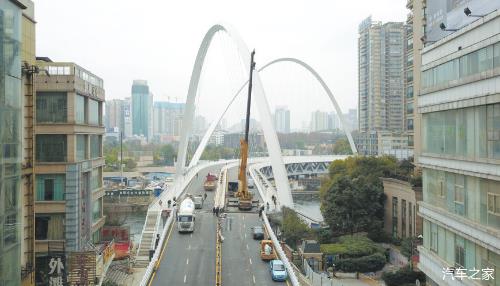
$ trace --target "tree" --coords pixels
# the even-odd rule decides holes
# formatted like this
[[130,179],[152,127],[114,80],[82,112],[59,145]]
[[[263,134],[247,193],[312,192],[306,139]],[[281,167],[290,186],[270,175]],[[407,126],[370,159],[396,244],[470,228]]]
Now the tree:
[[306,236],[310,236],[310,230],[307,224],[300,219],[297,214],[294,210],[283,206],[282,210],[283,214],[283,221],[282,226],[283,236],[287,244],[292,246],[296,246],[298,241]]
[[382,228],[384,211],[383,206],[385,197],[383,193],[383,187],[380,178],[394,173],[397,168],[397,162],[395,158],[386,156],[380,157],[350,157],[344,160],[337,160],[332,163],[329,168],[329,179],[323,181],[320,189],[321,209],[323,216],[333,232],[339,234],[353,233],[362,231],[366,231],[370,232]]
[[336,141],[333,147],[333,152],[334,154],[343,155],[351,155],[352,153],[352,151],[348,140],[346,139],[340,139]]
[[158,148],[155,152],[155,164],[163,165],[167,165],[171,166],[174,162],[174,158],[176,157],[176,151],[173,145],[169,144],[165,144]]

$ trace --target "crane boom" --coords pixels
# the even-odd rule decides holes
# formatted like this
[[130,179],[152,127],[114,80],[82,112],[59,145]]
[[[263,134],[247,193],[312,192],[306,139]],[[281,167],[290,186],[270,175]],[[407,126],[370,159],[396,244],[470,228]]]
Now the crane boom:
[[239,198],[239,209],[252,209],[252,196],[248,191],[247,180],[247,176],[246,169],[247,171],[248,149],[248,141],[250,122],[251,97],[252,89],[252,84],[253,72],[255,68],[255,64],[254,60],[255,50],[252,50],[251,57],[250,68],[248,89],[247,108],[246,116],[245,135],[244,139],[240,140],[241,149],[240,150],[240,165],[238,179],[238,190],[237,195]]

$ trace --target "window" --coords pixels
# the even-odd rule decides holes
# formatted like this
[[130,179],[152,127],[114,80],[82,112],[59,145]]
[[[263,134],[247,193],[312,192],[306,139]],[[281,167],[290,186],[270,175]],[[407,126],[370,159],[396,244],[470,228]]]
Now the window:
[[65,198],[65,174],[41,174],[36,176],[36,201],[63,201]]
[[409,202],[408,212],[409,232],[409,237],[410,237],[414,236],[413,227],[413,219],[412,204],[413,203]]
[[413,114],[413,103],[411,102],[409,103],[407,103],[407,114]]
[[36,215],[35,220],[35,240],[64,240],[64,214],[51,214],[49,215]]
[[494,45],[493,57],[494,65],[495,68],[500,67],[500,42]]
[[90,158],[92,159],[96,158],[101,157],[101,148],[102,136],[96,135],[90,135]]
[[436,224],[432,223],[431,224],[431,235],[430,246],[430,250],[436,253],[437,253],[438,249],[438,227]]
[[396,197],[392,197],[392,236],[395,238],[399,237],[398,236],[398,218],[397,214],[398,210],[398,198]]
[[102,198],[100,198],[92,203],[92,223],[94,223],[98,221],[102,216],[101,214],[102,212]]
[[93,125],[99,125],[100,122],[99,117],[99,104],[97,101],[89,99],[88,101],[89,105],[89,117],[88,124]]
[[75,106],[75,122],[78,124],[84,124],[87,122],[86,113],[87,108],[86,105],[86,99],[85,97],[80,95],[76,95]]
[[406,217],[407,219],[406,212],[407,205],[406,204],[406,200],[402,200],[401,209],[401,219],[402,227],[401,225],[402,233],[402,238],[406,237]]
[[413,130],[414,126],[413,125],[413,119],[407,119],[407,130]]
[[488,46],[465,55],[427,70],[422,72],[422,87],[424,88],[442,85],[454,80],[466,78],[482,72],[491,70],[492,68],[500,66],[500,44],[496,42],[496,44]]
[[457,268],[460,267],[464,268],[465,264],[465,239],[456,235],[455,238],[455,265]]
[[487,210],[489,214],[494,214],[492,215],[500,216],[500,194],[488,193],[487,196]]
[[91,172],[91,189],[94,190],[98,189],[98,188],[102,187],[102,167],[100,167],[93,169]]
[[408,98],[412,98],[413,96],[413,86],[408,86],[406,92],[407,99]]
[[36,135],[36,162],[66,162],[67,142],[67,136],[65,135],[49,134],[51,135]]
[[81,161],[87,159],[87,135],[76,135],[76,159],[77,161]]
[[36,119],[38,123],[67,123],[67,94],[64,92],[37,92],[36,103]]
[[488,152],[489,158],[500,159],[500,104],[487,105],[487,128]]

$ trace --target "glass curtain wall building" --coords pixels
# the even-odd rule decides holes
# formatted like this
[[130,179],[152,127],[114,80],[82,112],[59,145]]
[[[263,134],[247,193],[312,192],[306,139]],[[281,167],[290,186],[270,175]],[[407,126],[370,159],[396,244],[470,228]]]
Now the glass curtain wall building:
[[19,285],[21,274],[21,223],[20,188],[21,172],[20,168],[21,158],[21,142],[22,138],[21,125],[21,107],[22,89],[21,66],[21,9],[23,9],[17,1],[0,1],[0,121],[2,125],[0,129],[0,258],[0,285]]
[[[421,114],[421,153],[417,161],[423,169],[423,200],[419,206],[419,212],[423,219],[423,247],[419,247],[420,257],[419,268],[424,271],[433,285],[479,285],[500,285],[500,83],[500,11],[495,11],[435,43],[424,48],[422,54],[422,75],[421,90],[418,100],[418,107]],[[477,281],[465,279],[460,282],[443,280],[442,269],[448,267],[471,269],[492,269],[493,279],[486,281]]]
[[153,100],[148,87],[147,81],[143,80],[134,80],[132,87],[132,130],[134,135],[144,136],[148,141],[152,135],[153,123]]

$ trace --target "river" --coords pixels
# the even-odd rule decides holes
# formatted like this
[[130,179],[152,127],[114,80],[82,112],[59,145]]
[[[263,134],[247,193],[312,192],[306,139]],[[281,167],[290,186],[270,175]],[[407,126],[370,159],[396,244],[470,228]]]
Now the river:
[[315,199],[311,200],[305,200],[298,197],[294,199],[295,209],[300,212],[310,217],[315,220],[319,221],[323,221],[323,217],[320,210],[320,204],[319,200]]

